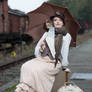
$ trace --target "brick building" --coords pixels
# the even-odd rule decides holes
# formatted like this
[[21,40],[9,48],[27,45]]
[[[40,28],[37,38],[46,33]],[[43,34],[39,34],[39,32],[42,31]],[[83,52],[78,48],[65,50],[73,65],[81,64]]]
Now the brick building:
[[24,33],[28,28],[28,17],[24,12],[17,10],[13,10],[9,8],[8,10],[8,14],[9,26],[9,32],[17,32],[22,33],[20,32]]
[[15,32],[25,32],[27,30],[28,26],[28,16],[23,12],[18,10],[14,10],[9,8],[7,2],[9,1],[7,0],[0,0],[0,33],[4,33]]

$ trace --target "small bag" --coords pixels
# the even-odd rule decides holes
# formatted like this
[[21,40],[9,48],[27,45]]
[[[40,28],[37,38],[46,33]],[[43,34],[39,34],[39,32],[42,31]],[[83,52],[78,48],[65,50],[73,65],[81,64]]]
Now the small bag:
[[71,82],[70,84],[69,82],[67,86],[66,84],[60,88],[57,92],[83,92],[83,90],[79,88],[76,84]]

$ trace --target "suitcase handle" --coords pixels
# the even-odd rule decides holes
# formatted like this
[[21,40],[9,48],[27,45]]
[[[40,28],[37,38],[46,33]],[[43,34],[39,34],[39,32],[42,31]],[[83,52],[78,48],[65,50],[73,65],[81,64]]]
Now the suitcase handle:
[[66,68],[65,71],[65,84],[68,85],[68,79],[69,73],[71,73],[70,69],[68,68]]

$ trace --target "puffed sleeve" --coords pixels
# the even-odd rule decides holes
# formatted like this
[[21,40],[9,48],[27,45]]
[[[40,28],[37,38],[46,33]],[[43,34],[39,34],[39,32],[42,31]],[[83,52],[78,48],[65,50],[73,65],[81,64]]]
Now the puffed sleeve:
[[71,42],[71,36],[68,32],[64,37],[63,35],[63,40],[61,52],[62,54],[62,66],[68,66],[69,64],[68,57],[70,44]]

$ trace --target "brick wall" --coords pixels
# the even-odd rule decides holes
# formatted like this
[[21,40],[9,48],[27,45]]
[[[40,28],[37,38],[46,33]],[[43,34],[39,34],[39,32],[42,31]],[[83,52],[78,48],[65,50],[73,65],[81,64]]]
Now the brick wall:
[[22,33],[26,31],[27,29],[28,31],[28,24],[26,22],[26,17],[24,17],[12,14],[8,14],[9,20],[9,32],[20,32],[18,33],[22,32]]
[[3,32],[3,26],[2,15],[2,2],[0,0],[0,33]]
[[12,14],[9,14],[9,32],[19,32],[20,22],[20,17]]
[[[8,21],[9,23],[8,18],[8,7],[7,0],[3,0],[1,1],[0,2],[0,32],[8,32]],[[2,17],[2,15],[3,15],[3,16]]]
[[4,32],[8,32],[9,31],[8,28],[9,24],[8,26],[9,23],[8,18],[8,0],[3,0],[3,8],[4,20]]

